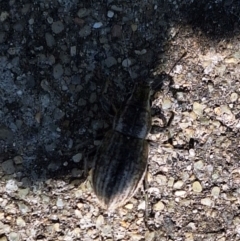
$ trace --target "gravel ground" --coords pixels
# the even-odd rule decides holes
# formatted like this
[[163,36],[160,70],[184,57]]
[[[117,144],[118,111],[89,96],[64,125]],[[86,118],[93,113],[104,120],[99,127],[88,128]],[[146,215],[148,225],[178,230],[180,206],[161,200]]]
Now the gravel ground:
[[[123,1],[33,0],[0,0],[0,241],[41,240],[138,240],[220,241],[240,240],[240,167],[239,163],[240,93],[240,2],[236,0],[160,0]],[[131,92],[135,80],[143,76],[154,79],[158,83],[162,83],[162,87],[153,97],[153,107],[160,108],[167,120],[174,111],[174,118],[169,128],[149,135],[151,142],[148,172],[148,206],[145,202],[143,187],[126,205],[110,215],[99,207],[85,171],[91,168],[93,157],[104,133],[111,128],[112,120],[103,110],[100,102],[104,86],[109,84],[105,94],[110,102],[119,107]],[[161,122],[158,118],[152,117],[155,124]],[[185,52],[185,57],[177,62]],[[144,215],[147,207],[148,215]]]

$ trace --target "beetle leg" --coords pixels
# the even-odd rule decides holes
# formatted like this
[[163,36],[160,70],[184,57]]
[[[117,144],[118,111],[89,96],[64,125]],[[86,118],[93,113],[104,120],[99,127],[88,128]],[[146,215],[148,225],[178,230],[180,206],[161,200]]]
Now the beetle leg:
[[108,88],[110,84],[110,80],[109,79],[104,77],[101,70],[101,67],[99,67],[94,71],[96,72],[95,74],[96,78],[102,80],[98,82],[102,82],[105,78],[106,80],[104,86],[102,88],[100,102],[103,109],[109,116],[114,117],[117,111],[114,105],[110,103],[110,102],[106,97],[107,91],[108,93]]
[[112,104],[110,104],[110,103],[104,95],[102,95],[100,99],[100,102],[103,109],[109,116],[114,117],[117,111],[114,105]]
[[145,196],[145,208],[144,219],[145,225],[149,230],[148,226],[148,222],[147,221],[149,217],[149,207],[148,202],[149,204],[147,189],[148,191],[149,186],[148,185],[147,174],[147,170],[146,172],[143,183],[144,190]]

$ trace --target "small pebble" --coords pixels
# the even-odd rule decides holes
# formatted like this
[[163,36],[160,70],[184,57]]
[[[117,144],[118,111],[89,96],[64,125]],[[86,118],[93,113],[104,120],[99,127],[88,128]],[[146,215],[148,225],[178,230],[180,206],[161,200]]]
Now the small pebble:
[[165,110],[171,108],[172,104],[171,100],[168,98],[164,98],[162,104],[162,109]]
[[3,22],[8,18],[9,14],[7,11],[2,11],[0,15],[0,21]]
[[185,196],[186,192],[187,191],[181,190],[180,191],[176,191],[175,194],[175,196]]
[[76,163],[80,162],[81,159],[82,161],[82,153],[78,153],[72,157],[73,161]]
[[79,236],[82,231],[80,228],[76,228],[73,230],[73,234],[78,237],[79,237]]
[[47,21],[50,25],[51,24],[53,23],[53,18],[49,16],[48,18],[47,16]]
[[112,18],[114,16],[114,12],[110,10],[107,12],[107,16],[110,18]]
[[22,214],[28,214],[26,213],[30,212],[30,208],[28,206],[21,202],[19,202],[18,205],[19,209]]
[[104,219],[103,215],[99,215],[97,218],[96,223],[96,228],[98,229],[104,225]]
[[21,238],[19,233],[14,232],[10,232],[12,233],[9,233],[8,238],[9,236],[9,241],[20,241],[21,239],[19,238]]
[[182,92],[177,92],[176,95],[176,99],[180,101],[184,101],[184,93]]
[[132,64],[130,59],[124,59],[122,62],[122,66],[126,68],[131,66],[131,64]]
[[65,115],[65,114],[61,109],[57,108],[56,108],[53,113],[53,115],[54,119],[58,120],[62,119]]
[[58,208],[63,208],[64,207],[64,203],[62,199],[63,198],[58,198],[56,204]]
[[21,218],[23,217],[17,217],[16,224],[21,227],[25,227],[26,226],[26,222]]
[[122,35],[122,27],[119,25],[115,25],[112,27],[111,34],[113,38],[120,38]]
[[163,186],[167,185],[167,177],[164,175],[159,175],[161,174],[157,175],[156,176],[156,181],[159,185]]
[[60,232],[61,231],[60,226],[60,224],[59,223],[55,223],[54,222],[53,227],[56,232]]
[[38,123],[40,124],[42,115],[41,112],[38,112],[37,114],[36,112],[35,119],[37,122]]
[[86,25],[82,28],[81,29],[79,32],[79,36],[83,38],[84,38],[90,35],[91,33],[91,26],[87,25]]
[[179,74],[182,72],[183,66],[181,65],[176,65],[174,71],[174,73]]
[[3,234],[0,238],[0,241],[8,241],[7,237],[4,235]]
[[202,116],[204,108],[205,108],[205,106],[197,102],[194,102],[193,105],[193,110],[195,113],[196,114],[199,116]]
[[153,210],[156,211],[161,211],[165,208],[165,204],[164,206],[163,202],[160,201],[158,202],[157,203],[153,205]]
[[6,192],[10,193],[13,192],[17,191],[18,189],[18,187],[15,180],[8,180],[6,184]]
[[145,239],[143,240],[148,241],[152,241],[156,240],[156,232],[154,231],[152,232],[149,231],[145,232]]
[[141,49],[143,50],[137,50],[133,51],[135,52],[135,54],[139,55],[143,55],[147,53],[147,50],[145,49]]
[[133,208],[133,204],[131,203],[129,203],[124,206],[124,207],[129,210],[132,210]]
[[77,12],[77,16],[80,18],[83,18],[89,15],[91,11],[91,10],[84,8],[83,8],[79,9],[79,11]]
[[199,170],[203,169],[203,167],[204,165],[202,160],[200,160],[194,163],[194,168],[195,170]]
[[45,39],[48,47],[53,47],[55,44],[55,40],[53,36],[51,35],[53,34],[47,33],[45,35]]
[[192,185],[192,187],[193,191],[198,193],[202,192],[202,187],[200,183],[201,182],[195,181]]
[[59,34],[60,33],[64,30],[64,26],[62,22],[60,21],[56,21],[58,22],[53,22],[52,26],[52,30],[55,34]]
[[168,187],[173,187],[174,183],[174,178],[172,177],[170,177],[167,184]]
[[224,60],[226,64],[238,64],[239,60],[233,57],[229,57],[225,59]]
[[238,94],[236,93],[232,93],[230,99],[231,97],[231,102],[233,102],[237,101],[238,97]]
[[146,205],[145,201],[144,201],[140,202],[140,203],[137,208],[137,210],[145,210],[146,206]]
[[123,11],[122,7],[114,5],[113,6],[112,4],[111,9],[117,12],[122,12]]
[[136,24],[132,24],[131,27],[133,32],[137,31],[138,27],[138,25]]
[[215,196],[213,197],[218,198],[220,193],[220,188],[218,187],[213,187],[211,192],[212,196]]
[[21,164],[23,162],[23,158],[20,156],[15,156],[13,159],[14,163],[17,164]]
[[76,51],[77,53],[76,48],[76,46],[71,46],[70,51],[70,55],[72,56],[76,56]]
[[191,157],[195,157],[195,150],[194,149],[190,149],[189,152],[189,156]]
[[96,22],[95,24],[94,22],[93,28],[97,29],[102,27],[103,26],[102,22]]
[[212,206],[213,205],[213,201],[209,198],[203,198],[205,199],[201,199],[201,204],[207,206]]
[[34,22],[34,19],[32,18],[31,19],[30,18],[28,22],[31,26]]
[[75,210],[74,213],[77,218],[82,218],[82,212],[78,210]]
[[178,181],[175,183],[174,182],[173,188],[176,189],[181,189],[184,183],[184,182],[180,180]]
[[29,188],[19,188],[18,191],[18,196],[22,198],[24,198],[28,195],[29,191]]
[[188,233],[190,232],[186,233],[185,234],[185,239],[183,240],[188,241],[194,241],[194,238],[193,233]]
[[225,113],[229,115],[232,115],[232,113],[230,109],[227,105],[222,105],[220,106],[222,113]]
[[12,159],[10,159],[2,163],[2,167],[3,171],[7,174],[12,174],[16,171],[15,170],[14,164]]
[[59,79],[63,74],[63,68],[61,64],[56,64],[53,68],[53,75],[55,79]]
[[108,68],[112,67],[112,66],[117,64],[117,61],[114,57],[110,56],[106,59],[105,58],[105,63]]

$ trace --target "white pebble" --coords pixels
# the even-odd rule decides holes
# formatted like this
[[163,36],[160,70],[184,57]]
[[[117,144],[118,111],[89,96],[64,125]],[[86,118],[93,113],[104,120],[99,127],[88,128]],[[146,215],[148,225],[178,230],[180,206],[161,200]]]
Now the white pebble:
[[213,201],[209,198],[205,198],[201,199],[201,204],[207,206],[212,206],[213,205]]
[[175,183],[174,182],[173,188],[176,189],[181,189],[183,187],[184,183],[184,182],[180,180],[178,181]]
[[182,190],[178,191],[176,191],[175,194],[175,196],[185,196],[186,195],[186,191]]
[[107,12],[107,16],[110,18],[112,18],[114,16],[114,12],[110,10]]
[[238,94],[236,93],[232,93],[230,98],[231,98],[232,103],[233,102],[237,101],[238,97]]
[[6,192],[9,193],[13,192],[18,190],[18,185],[17,187],[16,181],[11,179],[12,180],[8,180],[6,184]]
[[170,99],[166,98],[164,98],[162,104],[162,109],[165,110],[171,108],[172,103]]
[[220,188],[218,187],[213,187],[211,192],[212,196],[215,196],[213,197],[218,198],[220,193]]
[[145,210],[146,206],[146,205],[145,201],[143,201],[138,205],[137,210]]
[[195,150],[194,149],[190,149],[189,152],[189,154],[191,157],[195,157]]
[[195,181],[192,185],[192,187],[193,191],[198,193],[202,192],[202,187],[200,183],[201,182]]
[[157,203],[153,205],[153,210],[156,211],[161,211],[165,208],[165,204],[164,206],[163,202],[160,201],[158,202]]
[[103,26],[102,22],[96,22],[95,24],[94,22],[93,28],[97,29]]
[[58,198],[56,204],[58,208],[63,208],[64,204],[63,200],[60,198]]

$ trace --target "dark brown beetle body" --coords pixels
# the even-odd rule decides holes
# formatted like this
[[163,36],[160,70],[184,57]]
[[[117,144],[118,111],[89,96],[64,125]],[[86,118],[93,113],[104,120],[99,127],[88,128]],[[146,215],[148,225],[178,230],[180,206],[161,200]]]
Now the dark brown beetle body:
[[150,85],[147,83],[138,83],[135,86],[132,94],[123,108],[116,114],[112,130],[107,133],[102,142],[95,157],[95,164],[92,175],[92,183],[93,189],[100,202],[101,206],[107,209],[113,210],[123,205],[135,194],[145,175],[148,157],[148,144],[145,139],[150,129],[151,125],[150,96]]

